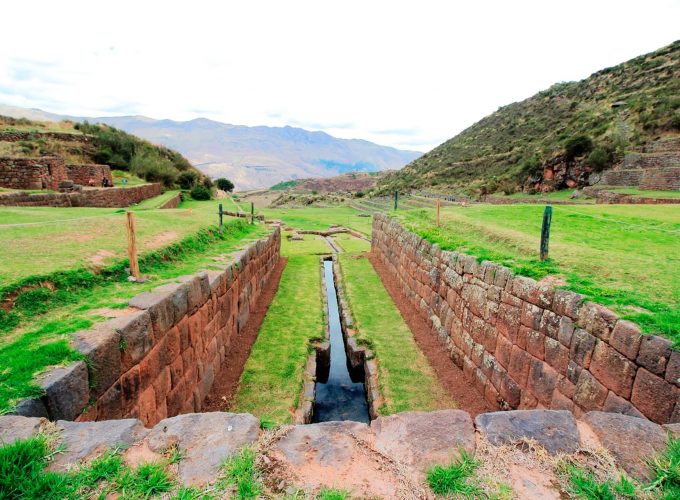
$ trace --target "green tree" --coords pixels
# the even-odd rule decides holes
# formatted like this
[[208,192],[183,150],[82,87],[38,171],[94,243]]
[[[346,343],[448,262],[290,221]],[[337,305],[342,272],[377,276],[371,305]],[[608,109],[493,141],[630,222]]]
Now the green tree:
[[218,178],[215,182],[218,188],[223,191],[228,192],[232,192],[235,186],[234,185],[229,179],[223,178]]
[[192,171],[186,171],[181,173],[178,177],[177,181],[181,189],[188,190],[192,189],[196,184],[198,179],[198,175]]
[[198,185],[191,189],[190,193],[191,197],[195,200],[209,200],[211,197],[211,193],[209,189],[201,185]]

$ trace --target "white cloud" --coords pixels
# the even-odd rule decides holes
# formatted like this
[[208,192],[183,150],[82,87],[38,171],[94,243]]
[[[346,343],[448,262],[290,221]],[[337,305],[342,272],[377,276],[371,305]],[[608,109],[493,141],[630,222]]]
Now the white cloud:
[[229,123],[252,125],[305,124],[341,137],[357,137],[403,148],[430,149],[502,105],[528,97],[555,82],[584,78],[593,72],[672,42],[677,35],[680,1],[633,1],[509,2],[393,1],[312,1],[146,2],[137,0],[108,3],[77,1],[12,2],[3,6],[0,40],[0,102],[74,115],[143,114],[157,118],[192,119],[200,115]]

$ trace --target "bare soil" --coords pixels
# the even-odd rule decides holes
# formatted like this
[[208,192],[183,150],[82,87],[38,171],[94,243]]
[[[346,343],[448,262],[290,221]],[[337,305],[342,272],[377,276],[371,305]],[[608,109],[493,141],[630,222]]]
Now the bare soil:
[[431,334],[430,329],[425,321],[401,290],[401,286],[396,278],[389,273],[387,269],[374,253],[368,253],[367,255],[377,274],[412,332],[418,346],[427,358],[441,383],[461,409],[467,411],[473,418],[478,414],[495,410],[486,401],[482,395],[472,388],[472,383],[467,379],[462,371],[453,363],[436,337]]
[[288,259],[281,257],[273,271],[255,306],[251,311],[248,321],[238,338],[238,342],[233,342],[209,393],[204,402],[202,412],[219,411],[224,411],[228,409],[236,393],[241,375],[252,348],[269,307],[278,289],[281,276]]

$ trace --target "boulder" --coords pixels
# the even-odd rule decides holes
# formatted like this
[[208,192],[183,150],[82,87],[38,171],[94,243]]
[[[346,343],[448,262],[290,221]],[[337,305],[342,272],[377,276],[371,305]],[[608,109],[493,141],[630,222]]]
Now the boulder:
[[10,415],[6,416],[0,416],[0,445],[13,443],[14,441],[26,439],[39,432],[41,426],[45,419],[33,417],[27,417],[15,415]]
[[571,412],[562,410],[558,411],[548,410],[518,410],[510,412],[494,412],[481,414],[476,417],[475,422],[478,430],[494,445],[509,444],[524,438],[535,440],[551,454],[575,452],[579,446],[579,435],[574,417]]
[[88,372],[86,364],[82,360],[63,367],[57,367],[38,377],[38,383],[45,392],[43,400],[51,418],[56,419],[73,420],[82,412],[89,400]]
[[213,412],[209,413],[193,413],[180,415],[160,421],[151,431],[147,437],[150,450],[160,453],[176,444],[183,455],[178,468],[179,479],[182,484],[199,486],[209,483],[217,477],[220,464],[244,447],[255,443],[259,436],[259,419],[249,414],[238,414],[222,412]]
[[645,464],[645,460],[653,457],[657,454],[665,450],[667,442],[667,433],[661,426],[645,419],[626,415],[595,411],[587,413],[582,420],[589,426],[605,448],[609,450],[619,465],[631,475],[637,479],[648,479],[649,471]]
[[467,412],[460,410],[442,410],[430,412],[406,412],[378,418],[371,423],[371,428],[375,434],[375,449],[395,460],[424,471],[430,466],[436,464],[447,464],[459,456],[461,448],[472,454],[475,450],[475,432],[471,417]]

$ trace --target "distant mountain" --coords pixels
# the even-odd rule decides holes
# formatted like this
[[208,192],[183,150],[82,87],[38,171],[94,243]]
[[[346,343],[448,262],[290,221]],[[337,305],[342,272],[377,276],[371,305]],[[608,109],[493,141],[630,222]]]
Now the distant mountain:
[[377,171],[400,168],[421,155],[421,152],[400,150],[357,139],[348,140],[336,138],[324,132],[314,132],[292,127],[278,127],[230,125],[202,118],[189,121],[157,120],[142,116],[102,117],[89,118],[58,115],[40,110],[0,105],[0,114],[9,116],[52,121],[70,119],[104,123],[159,144],[175,149],[184,155],[197,167],[212,178],[223,177],[230,178],[239,190],[267,187],[282,181],[314,177],[329,177],[352,171]]

